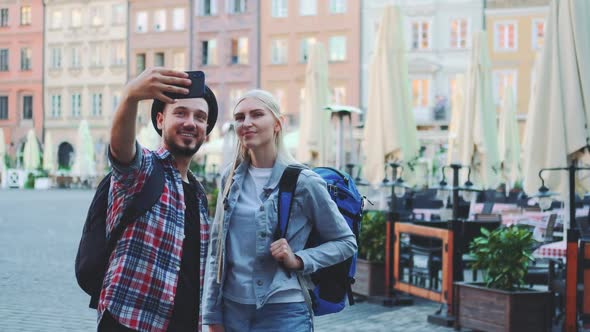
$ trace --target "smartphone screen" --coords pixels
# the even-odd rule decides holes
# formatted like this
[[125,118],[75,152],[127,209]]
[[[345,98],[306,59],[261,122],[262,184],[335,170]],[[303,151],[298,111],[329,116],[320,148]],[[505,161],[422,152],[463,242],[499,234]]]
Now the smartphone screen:
[[192,83],[189,89],[189,94],[165,93],[168,97],[175,99],[179,99],[198,98],[203,97],[205,93],[205,77],[204,72],[200,71],[187,71],[188,76]]

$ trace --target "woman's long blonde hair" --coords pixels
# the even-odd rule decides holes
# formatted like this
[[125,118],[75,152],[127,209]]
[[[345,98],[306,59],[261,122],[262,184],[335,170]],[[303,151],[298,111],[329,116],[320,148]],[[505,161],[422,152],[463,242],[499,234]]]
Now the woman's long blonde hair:
[[[254,89],[247,92],[239,98],[232,112],[233,114],[241,102],[247,99],[253,99],[262,103],[264,107],[274,116],[280,127],[279,131],[275,135],[274,140],[277,153],[275,160],[279,160],[289,165],[296,164],[300,164],[291,154],[286,147],[284,143],[283,118],[279,104],[275,97],[267,91],[258,89]],[[237,146],[234,159],[227,177],[225,179],[224,187],[222,193],[224,202],[227,198],[235,171],[240,164],[245,161],[250,161],[250,150],[244,146],[238,138],[237,142]],[[217,278],[220,283],[222,262],[221,251],[221,241],[218,241],[218,273]],[[224,236],[222,231],[225,209],[221,211],[222,215],[218,219],[218,236]]]

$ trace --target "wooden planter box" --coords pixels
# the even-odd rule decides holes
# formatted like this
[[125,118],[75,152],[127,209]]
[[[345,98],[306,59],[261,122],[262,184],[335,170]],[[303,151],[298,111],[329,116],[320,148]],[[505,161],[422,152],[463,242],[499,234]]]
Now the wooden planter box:
[[457,323],[459,327],[489,332],[498,331],[516,332],[525,331],[551,331],[552,311],[552,297],[550,292],[542,291],[526,290],[511,292],[487,288],[481,284],[463,283],[455,283],[458,299]]
[[382,296],[385,292],[384,283],[385,279],[384,278],[385,268],[383,263],[378,263],[369,261],[362,259],[357,259],[356,266],[355,282],[352,286],[353,293],[365,296]]

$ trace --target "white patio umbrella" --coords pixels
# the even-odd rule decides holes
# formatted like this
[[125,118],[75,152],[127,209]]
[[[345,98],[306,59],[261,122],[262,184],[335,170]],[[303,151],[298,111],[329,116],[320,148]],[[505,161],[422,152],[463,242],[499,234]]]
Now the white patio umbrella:
[[[536,73],[537,81],[536,90],[530,101],[530,105],[524,140],[524,189],[529,194],[535,194],[541,185],[538,175],[540,169],[550,167],[565,167],[572,162],[579,160],[582,154],[586,152],[590,136],[589,120],[590,115],[590,54],[590,2],[586,0],[555,0],[551,2],[546,28],[545,43],[541,58],[540,70]],[[553,191],[559,192],[564,200],[568,201],[568,190],[567,171],[543,172],[544,184]],[[584,175],[585,171],[577,174]]]
[[54,154],[54,149],[52,137],[51,132],[46,132],[45,136],[43,154],[43,169],[52,174],[56,171],[55,165]]
[[81,120],[78,130],[77,137],[77,147],[74,162],[72,166],[72,175],[82,178],[87,178],[96,176],[96,166],[94,144],[89,128],[87,120]]
[[519,130],[516,115],[516,106],[514,101],[513,90],[511,86],[507,86],[504,91],[501,109],[499,124],[498,146],[499,150],[503,182],[506,184],[506,193],[510,190],[521,177],[521,155]]
[[[525,190],[530,194],[536,193],[541,183],[537,175],[541,168],[565,166],[579,156],[575,153],[587,146],[589,134],[587,126],[590,115],[590,67],[586,60],[590,56],[589,33],[590,25],[586,19],[590,13],[590,4],[585,1],[552,1],[546,30],[545,45],[542,53],[540,69],[537,73],[537,88],[530,101],[531,102],[525,135]],[[566,172],[548,172],[543,175],[547,186],[567,197],[567,174],[560,174]]]
[[495,188],[499,183],[499,172],[500,166],[497,136],[497,116],[492,93],[491,70],[491,64],[487,44],[487,39],[484,31],[474,32],[472,53],[466,81],[465,100],[462,118],[457,133],[459,162],[463,165],[471,167],[472,181],[477,187],[488,188]]
[[[375,47],[369,69],[369,91],[368,106],[364,131],[364,147],[366,159],[363,167],[364,175],[372,185],[377,185],[385,178],[384,164],[388,161],[411,162],[419,156],[419,147],[414,116],[411,103],[407,60],[402,28],[402,20],[398,7],[388,6],[383,9],[383,14],[376,38]],[[407,181],[412,172],[405,172],[403,178]]]
[[326,53],[323,44],[317,42],[309,46],[309,56],[306,71],[304,90],[304,104],[300,116],[300,128],[299,145],[296,155],[299,161],[313,165],[328,166],[334,160],[333,151],[333,147],[332,128],[330,118],[330,112],[323,109],[329,103],[328,68],[328,63]]
[[449,125],[449,136],[447,156],[447,164],[460,163],[460,158],[458,152],[458,143],[457,139],[458,135],[458,129],[461,125],[463,108],[465,107],[464,100],[465,78],[464,74],[458,74],[455,79],[456,85],[451,97],[451,117]]
[[221,164],[223,169],[227,165],[232,162],[235,156],[235,152],[237,147],[237,137],[233,123],[226,123],[223,127],[223,131],[224,133],[222,143],[222,160]]
[[40,164],[40,150],[37,138],[33,129],[30,129],[27,134],[27,138],[25,144],[23,154],[23,166],[25,170],[32,171],[38,169]]
[[138,143],[144,147],[150,150],[154,150],[158,149],[161,143],[161,138],[154,128],[151,122],[149,122],[141,128],[137,136]]

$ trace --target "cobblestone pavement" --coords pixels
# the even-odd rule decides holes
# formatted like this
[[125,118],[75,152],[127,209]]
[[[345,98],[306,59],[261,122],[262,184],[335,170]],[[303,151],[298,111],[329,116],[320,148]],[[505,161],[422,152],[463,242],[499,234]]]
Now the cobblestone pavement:
[[[15,190],[0,190],[0,332],[25,331],[31,332],[46,331],[94,331],[96,326],[94,311],[87,308],[88,296],[80,290],[75,280],[73,264],[82,227],[93,192],[80,190],[19,191]],[[418,300],[414,306],[389,308],[365,302],[346,308],[344,313],[316,318],[315,324],[317,332],[338,331],[453,331],[449,329],[431,325],[426,322],[426,316],[436,309],[436,303]]]

